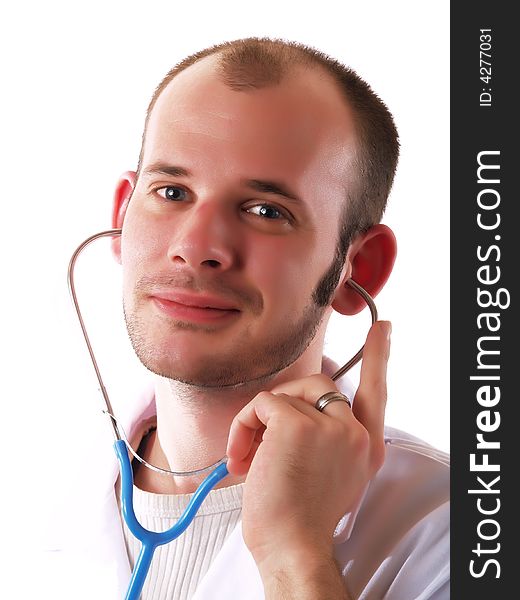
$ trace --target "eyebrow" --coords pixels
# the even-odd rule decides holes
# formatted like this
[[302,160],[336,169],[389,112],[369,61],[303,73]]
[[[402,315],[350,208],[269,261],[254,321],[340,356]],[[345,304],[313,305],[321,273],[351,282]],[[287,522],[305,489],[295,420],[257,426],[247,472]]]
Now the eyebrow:
[[271,193],[282,196],[291,201],[300,203],[301,201],[298,197],[289,190],[283,183],[270,181],[260,180],[253,179],[246,182],[247,186],[257,191],[265,193]]
[[[258,192],[275,194],[283,197],[292,202],[301,203],[301,199],[296,196],[283,182],[276,181],[253,179],[243,180],[243,184],[252,189]],[[142,171],[145,176],[157,174],[167,175],[175,177],[189,177],[193,174],[186,168],[161,162],[157,162],[150,165]]]
[[187,177],[191,176],[191,172],[183,167],[172,165],[166,163],[158,162],[159,163],[154,163],[147,167],[143,172],[144,175],[160,174],[174,176],[185,176]]

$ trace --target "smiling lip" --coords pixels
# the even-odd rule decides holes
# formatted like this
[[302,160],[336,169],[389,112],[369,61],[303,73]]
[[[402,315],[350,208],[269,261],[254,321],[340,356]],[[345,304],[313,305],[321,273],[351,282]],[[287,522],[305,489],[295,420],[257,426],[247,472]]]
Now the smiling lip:
[[220,320],[224,318],[235,316],[241,311],[228,301],[214,296],[188,294],[183,292],[171,291],[161,291],[153,294],[152,298],[156,306],[163,312],[171,317],[179,320],[197,322],[210,322]]

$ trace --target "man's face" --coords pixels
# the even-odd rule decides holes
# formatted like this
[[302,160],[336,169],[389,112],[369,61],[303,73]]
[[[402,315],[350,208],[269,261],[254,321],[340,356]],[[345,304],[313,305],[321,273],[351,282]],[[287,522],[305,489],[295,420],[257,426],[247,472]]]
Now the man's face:
[[124,219],[122,246],[125,316],[134,348],[145,366],[159,375],[201,386],[234,385],[275,374],[301,357],[318,330],[324,330],[327,310],[316,305],[311,296],[333,263],[354,141],[351,115],[328,78],[316,72],[300,73],[276,86],[247,92],[232,91],[214,75],[214,58],[210,56],[178,75],[160,95],[149,120],[140,173]]

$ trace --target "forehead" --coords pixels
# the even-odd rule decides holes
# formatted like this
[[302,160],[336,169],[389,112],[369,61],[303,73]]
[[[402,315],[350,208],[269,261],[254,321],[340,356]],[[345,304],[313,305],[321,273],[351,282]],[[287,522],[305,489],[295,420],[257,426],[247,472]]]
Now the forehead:
[[216,71],[216,58],[212,56],[201,60],[176,76],[160,94],[149,118],[143,155],[143,165],[158,161],[178,163],[180,159],[192,160],[206,170],[212,166],[222,173],[250,176],[256,175],[299,180],[304,186],[308,177],[326,179],[329,185],[341,186],[342,194],[352,178],[351,163],[355,148],[354,122],[352,113],[330,76],[323,71],[297,69],[278,84],[246,91],[234,91],[222,81]]

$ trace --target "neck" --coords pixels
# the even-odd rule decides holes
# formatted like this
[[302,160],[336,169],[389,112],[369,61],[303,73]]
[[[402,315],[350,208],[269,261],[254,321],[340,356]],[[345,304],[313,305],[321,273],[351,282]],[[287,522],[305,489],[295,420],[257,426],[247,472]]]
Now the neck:
[[[311,347],[292,365],[274,376],[231,387],[219,388],[203,388],[163,378],[157,377],[155,387],[157,414],[157,434],[152,437],[146,454],[152,464],[175,471],[190,471],[203,468],[214,463],[225,456],[229,430],[235,415],[261,391],[268,390],[281,383],[303,377],[321,371],[322,345],[317,352],[308,352]],[[159,493],[182,494],[194,492],[209,471],[199,475],[183,477],[166,477],[145,469],[137,483],[142,489]],[[216,487],[223,487],[241,483],[246,479],[229,475]]]

